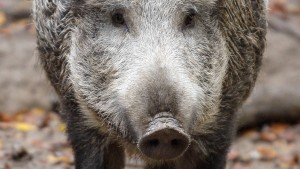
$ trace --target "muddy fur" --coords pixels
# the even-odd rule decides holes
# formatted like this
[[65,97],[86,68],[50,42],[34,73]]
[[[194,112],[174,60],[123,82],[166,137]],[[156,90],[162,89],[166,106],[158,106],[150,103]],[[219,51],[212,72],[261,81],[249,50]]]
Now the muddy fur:
[[[67,123],[67,132],[75,153],[76,169],[119,169],[124,168],[124,151],[140,155],[145,161],[147,169],[221,169],[225,167],[227,151],[235,132],[235,113],[238,108],[248,96],[253,87],[260,67],[265,44],[266,25],[265,16],[265,0],[101,0],[34,0],[33,15],[37,30],[39,58],[49,79],[60,97],[62,108],[62,113]],[[182,128],[191,137],[192,142],[187,151],[181,156],[174,160],[166,161],[157,161],[149,159],[138,150],[136,145],[155,115],[161,112],[169,112],[179,121]],[[126,24],[117,25],[113,23],[111,17],[116,13],[121,13],[124,17]],[[185,25],[186,21],[188,16],[192,16],[192,24]]]

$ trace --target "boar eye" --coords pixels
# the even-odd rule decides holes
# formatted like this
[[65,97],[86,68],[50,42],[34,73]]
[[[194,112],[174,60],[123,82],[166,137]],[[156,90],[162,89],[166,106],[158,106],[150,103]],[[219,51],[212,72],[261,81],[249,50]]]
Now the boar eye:
[[124,20],[124,15],[122,13],[118,12],[114,13],[112,15],[112,21],[115,26],[119,26],[126,25],[125,18]]
[[195,15],[196,15],[194,10],[189,10],[186,15],[184,21],[184,26],[183,24],[184,28],[190,28],[194,26],[195,22]]

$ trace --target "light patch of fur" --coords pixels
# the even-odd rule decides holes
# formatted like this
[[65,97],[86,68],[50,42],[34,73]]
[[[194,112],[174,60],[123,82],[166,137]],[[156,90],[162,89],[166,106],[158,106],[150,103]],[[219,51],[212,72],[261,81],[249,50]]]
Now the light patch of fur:
[[[102,108],[106,106],[101,103],[103,102],[95,103],[91,103],[87,102],[81,98],[81,92],[85,93],[84,89],[90,87],[89,84],[85,83],[81,78],[82,78],[81,72],[83,72],[82,68],[77,62],[79,54],[77,53],[78,49],[78,43],[80,43],[76,37],[75,39],[75,33],[77,37],[79,32],[80,35],[80,31],[75,29],[71,39],[72,41],[70,56],[68,60],[70,67],[71,72],[70,79],[72,82],[74,89],[79,92],[75,93],[80,106],[81,112],[82,112],[84,116],[87,124],[88,124],[92,127],[97,128],[102,132],[106,133],[114,138],[127,138],[128,134],[127,128],[127,124],[123,123],[125,122],[118,114],[118,113],[113,110],[109,110],[112,112],[105,112],[101,114],[98,113],[100,112],[96,112],[87,107],[87,104],[92,104],[98,107],[102,106]],[[110,124],[117,124],[117,130],[112,129]],[[89,49],[81,49],[81,51],[84,51]],[[114,87],[113,85],[112,88]]]
[[221,40],[221,45],[218,56],[222,59],[220,60],[214,59],[213,61],[213,65],[215,66],[212,77],[210,80],[212,81],[212,86],[206,86],[209,88],[213,89],[213,95],[211,99],[213,99],[211,101],[207,100],[206,101],[205,105],[207,106],[209,111],[199,115],[199,120],[195,126],[194,128],[194,132],[199,133],[197,132],[201,133],[210,134],[210,132],[215,132],[208,129],[212,127],[210,126],[219,127],[225,127],[223,126],[218,126],[218,124],[215,124],[220,115],[219,105],[220,105],[222,94],[222,87],[223,87],[222,83],[224,80],[225,76],[227,72],[228,62],[229,58],[228,57],[229,52],[226,50],[225,45],[226,45],[224,40]]

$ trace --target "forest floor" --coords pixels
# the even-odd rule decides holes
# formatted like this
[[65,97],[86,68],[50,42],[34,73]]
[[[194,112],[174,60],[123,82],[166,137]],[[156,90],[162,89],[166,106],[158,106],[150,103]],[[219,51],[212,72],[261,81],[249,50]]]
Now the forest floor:
[[[67,140],[65,132],[65,125],[56,113],[48,112],[42,109],[35,108],[27,111],[22,111],[12,114],[4,113],[0,113],[0,169],[74,169],[74,159],[72,150]],[[238,134],[234,142],[228,155],[228,162],[227,169],[300,169],[300,123],[291,125],[287,124],[278,123],[264,126],[258,129],[249,129]],[[127,169],[141,169],[142,163],[137,159],[127,160]]]

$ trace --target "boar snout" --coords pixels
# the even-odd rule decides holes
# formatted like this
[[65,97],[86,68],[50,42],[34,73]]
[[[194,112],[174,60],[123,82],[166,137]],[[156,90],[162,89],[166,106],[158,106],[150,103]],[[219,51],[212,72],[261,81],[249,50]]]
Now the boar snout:
[[174,159],[178,157],[184,153],[188,147],[190,143],[190,139],[189,137],[178,124],[177,120],[167,114],[169,113],[159,113],[150,124],[148,128],[146,133],[141,138],[138,143],[138,147],[143,154],[152,159],[159,160],[169,160]]
[[183,134],[173,129],[162,129],[160,130],[155,132],[149,135],[142,138],[139,143],[139,147],[143,154],[144,154],[148,157],[157,160],[168,160],[176,158],[185,152],[189,144],[188,138]]

